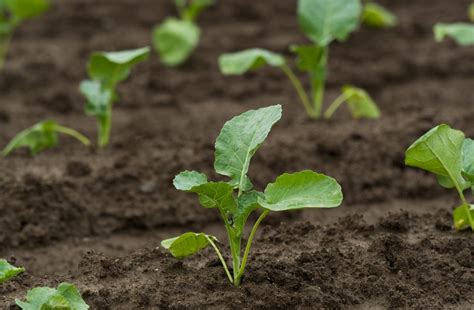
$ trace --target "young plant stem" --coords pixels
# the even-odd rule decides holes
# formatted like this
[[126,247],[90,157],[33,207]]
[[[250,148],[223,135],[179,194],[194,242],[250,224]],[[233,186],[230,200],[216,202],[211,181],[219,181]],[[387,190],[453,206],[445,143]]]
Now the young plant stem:
[[9,48],[12,35],[12,33],[2,33],[4,34],[0,34],[0,71],[2,71],[4,67]]
[[252,243],[257,231],[259,226],[263,220],[268,214],[270,210],[265,210],[260,216],[255,223],[252,229],[248,239],[241,265],[237,277],[234,277],[234,286],[238,287],[239,285],[240,287],[242,277],[244,274],[247,261],[250,251]]
[[319,67],[322,73],[316,76],[312,76],[312,88],[313,104],[314,118],[320,118],[323,105],[325,89],[326,79],[326,75],[325,70],[327,65],[328,53],[328,48],[324,46],[322,53],[323,53],[319,61],[318,67]]
[[230,273],[226,263],[219,249],[212,239],[207,236],[205,237],[214,249],[222,264],[228,278],[231,283],[233,283],[233,279]]
[[291,82],[304,106],[307,113],[311,118],[315,118],[315,111],[314,111],[309,98],[300,81],[293,71],[288,65],[285,64],[280,67],[282,70],[287,76]]
[[77,131],[73,129],[59,125],[55,127],[58,132],[71,136],[78,140],[85,145],[88,146],[91,144],[89,139]]
[[102,116],[99,116],[98,121],[98,141],[99,147],[103,148],[104,147],[109,143],[111,128],[112,108],[112,103],[111,101],[108,105],[106,114]]
[[335,112],[345,101],[349,99],[344,93],[343,93],[333,101],[325,112],[324,114],[324,118],[327,119],[331,118]]

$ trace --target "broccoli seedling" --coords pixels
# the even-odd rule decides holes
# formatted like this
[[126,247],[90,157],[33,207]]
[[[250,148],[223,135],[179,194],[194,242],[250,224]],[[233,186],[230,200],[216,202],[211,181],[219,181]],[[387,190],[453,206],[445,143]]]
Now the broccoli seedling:
[[26,302],[16,299],[16,305],[25,310],[45,310],[49,309],[80,310],[88,310],[89,306],[86,304],[77,288],[73,284],[65,283],[60,283],[57,289],[45,287],[34,288],[27,293]]
[[49,6],[49,2],[46,0],[0,0],[0,70],[3,70],[11,39],[17,27],[25,20],[36,17],[46,11]]
[[[281,106],[276,105],[256,110],[251,110],[236,117],[226,123],[217,138],[215,145],[215,155],[214,168],[218,174],[229,177],[231,181],[209,181],[206,175],[195,171],[184,171],[177,175],[173,182],[176,189],[197,194],[202,207],[217,209],[223,221],[227,232],[232,260],[232,275],[220,251],[215,237],[204,233],[189,232],[177,237],[161,241],[162,246],[170,251],[173,256],[180,259],[194,254],[211,245],[222,264],[229,281],[237,287],[241,284],[252,243],[255,237],[258,227],[271,210],[276,212],[309,208],[332,208],[340,205],[343,198],[341,188],[335,179],[309,170],[290,174],[286,173],[278,177],[275,182],[268,185],[263,193],[253,188],[252,183],[247,175],[252,157],[266,138],[274,124],[280,120],[282,112]],[[254,224],[249,237],[242,257],[241,246],[244,228],[250,215],[258,210],[262,212]]]
[[16,267],[9,264],[7,260],[3,259],[0,259],[0,284],[1,284],[15,277],[21,273],[25,271],[25,269],[20,267]]
[[214,4],[215,0],[175,0],[175,2],[180,18],[169,17],[164,20],[164,22],[156,26],[153,31],[153,44],[163,63],[170,66],[176,66],[180,65],[186,61],[197,46],[200,40],[201,32],[199,27],[196,23],[196,19],[203,10]]
[[[234,53],[222,54],[219,59],[219,66],[222,73],[226,75],[241,75],[249,71],[255,70],[268,66],[280,68],[287,76],[295,89],[309,116],[316,119],[321,117],[323,106],[330,44],[335,41],[344,41],[359,25],[362,8],[360,0],[298,0],[298,16],[300,27],[313,44],[309,45],[294,45],[290,47],[290,51],[297,55],[296,64],[300,71],[308,74],[310,79],[311,91],[309,95],[283,55],[262,49],[250,49]],[[354,117],[377,118],[381,115],[376,104],[365,91],[350,85],[345,85],[341,95],[329,106],[328,112],[323,115],[328,119],[342,103],[347,102]]]
[[451,24],[439,23],[434,26],[434,32],[436,41],[441,42],[443,41],[445,37],[449,37],[453,39],[456,43],[462,46],[469,46],[474,45],[474,24],[464,23],[455,23]]
[[132,67],[148,58],[150,51],[150,47],[145,47],[139,49],[116,52],[96,52],[92,54],[88,64],[88,74],[90,79],[82,81],[80,85],[80,91],[87,99],[85,110],[86,114],[93,116],[97,119],[98,127],[98,146],[105,147],[109,142],[112,123],[112,108],[113,104],[118,98],[116,88],[118,83],[127,79],[131,72]]
[[456,189],[461,201],[461,205],[456,208],[453,215],[455,229],[460,230],[471,227],[474,232],[474,206],[468,203],[463,192],[468,189],[474,190],[474,140],[465,137],[463,132],[456,130],[445,124],[441,124],[426,133],[410,146],[406,152],[405,159],[406,165],[423,169],[436,175],[439,183],[443,188]]
[[87,146],[91,145],[89,139],[77,131],[73,129],[63,126],[52,120],[47,120],[38,123],[33,126],[22,131],[15,136],[4,149],[2,153],[5,157],[15,150],[22,147],[28,147],[33,156],[46,149],[55,147],[59,142],[59,133],[68,135],[76,139]]
[[384,7],[374,2],[370,1],[364,4],[362,16],[362,22],[367,26],[374,28],[388,28],[397,26],[398,21],[397,17],[392,13]]

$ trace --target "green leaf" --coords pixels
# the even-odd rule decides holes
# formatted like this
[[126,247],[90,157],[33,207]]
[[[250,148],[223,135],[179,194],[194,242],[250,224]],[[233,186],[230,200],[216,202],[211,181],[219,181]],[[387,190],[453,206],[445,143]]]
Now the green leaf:
[[177,237],[169,239],[163,240],[161,243],[162,247],[169,250],[172,255],[177,258],[180,259],[193,255],[197,253],[205,248],[210,244],[209,239],[214,240],[218,240],[213,236],[207,235],[203,233],[188,232]]
[[228,219],[229,224],[237,231],[239,236],[243,232],[247,220],[251,213],[261,207],[259,203],[259,199],[264,199],[264,194],[260,192],[256,191],[250,191],[242,194],[237,200],[237,207],[236,211],[232,214],[232,218]]
[[55,147],[58,143],[59,139],[56,130],[57,123],[51,120],[46,120],[48,121],[43,121],[33,126],[22,131],[16,135],[6,147],[3,151],[3,156],[7,156],[13,151],[19,148],[24,147],[28,147],[32,155],[35,155],[44,150],[50,148]]
[[91,79],[101,81],[104,88],[112,88],[119,82],[125,80],[129,75],[133,66],[147,59],[150,52],[150,47],[145,47],[137,49],[115,52],[96,52],[92,54],[88,64],[88,73]]
[[198,194],[200,203],[203,207],[208,208],[217,208],[225,214],[228,212],[232,212],[235,210],[236,204],[235,200],[233,196],[233,192],[234,188],[227,183],[223,182],[209,182],[192,188],[190,191]]
[[307,208],[331,208],[339,206],[342,202],[343,196],[341,188],[335,179],[327,176],[310,171],[304,171],[291,174],[286,173],[278,177],[275,183],[269,184],[265,191],[265,198],[259,198],[259,202],[262,207],[274,211],[283,211]]
[[387,28],[396,26],[398,21],[396,16],[381,5],[374,3],[370,2],[365,5],[363,11],[362,18],[362,22],[366,25],[370,27],[377,28]]
[[472,183],[474,183],[474,140],[470,139],[471,138],[466,138],[464,141],[462,150],[463,166],[462,165],[463,175]]
[[321,47],[328,46],[332,41],[336,40],[343,41],[358,27],[360,15],[362,10],[360,0],[298,0],[298,13],[299,23],[302,30],[314,43]]
[[58,144],[59,140],[58,133],[66,134],[75,138],[88,147],[90,143],[89,139],[73,129],[62,126],[57,123],[57,122],[50,120],[40,122],[33,126],[24,130],[17,134],[5,148],[3,151],[3,156],[7,156],[13,151],[22,147],[28,147],[33,156],[46,149],[54,147]]
[[354,118],[370,118],[375,119],[380,117],[380,111],[377,105],[366,91],[360,88],[355,87],[350,85],[347,85],[342,88],[342,91],[346,98],[348,106]]
[[25,271],[25,269],[20,267],[16,267],[9,264],[7,260],[3,259],[0,259],[0,284],[5,282],[15,277],[21,273]]
[[13,16],[17,21],[32,18],[41,14],[47,10],[49,6],[49,1],[45,0],[5,0],[5,4]]
[[34,288],[27,293],[26,302],[23,302],[17,299],[16,303],[22,310],[86,310],[90,307],[85,303],[76,287],[74,285],[67,283],[62,283],[55,289],[46,287]]
[[190,56],[193,51],[198,45],[201,34],[199,27],[189,21],[172,18],[167,18],[163,23],[155,27],[153,34],[153,42],[155,49],[159,54],[162,62],[167,65],[172,66],[178,66],[185,62]]
[[450,37],[460,45],[465,46],[474,45],[474,25],[466,23],[459,23],[447,24],[439,23],[434,26],[435,39],[439,42],[443,41],[446,36]]
[[215,161],[214,166],[217,173],[227,176],[231,178],[231,184],[244,191],[249,189],[247,185],[250,183],[247,176],[251,158],[267,137],[272,127],[282,117],[282,109],[280,105],[277,105],[259,109],[248,111],[234,118],[226,123],[220,133],[216,141],[215,148]]
[[206,183],[208,182],[207,176],[205,174],[194,171],[183,171],[174,178],[173,183],[176,189],[185,191],[189,191],[193,188]]
[[80,85],[80,92],[86,97],[87,101],[86,105],[85,110],[88,115],[95,116],[105,116],[109,113],[108,110],[108,106],[115,100],[116,96],[113,90],[108,88],[103,88],[100,81],[90,80],[83,80]]
[[449,178],[454,185],[460,190],[462,190],[464,181],[462,174],[462,149],[465,137],[461,131],[451,129],[447,124],[442,124],[430,130],[411,145],[406,152],[405,157],[405,164],[409,166],[420,168],[440,176]]
[[286,62],[284,56],[262,49],[255,48],[253,49],[249,49],[233,53],[222,54],[219,58],[219,66],[222,73],[226,75],[241,75],[251,70],[256,70],[266,65],[276,67],[283,66]]
[[474,206],[472,205],[462,205],[454,209],[453,215],[454,221],[454,225],[457,230],[462,230],[470,227],[474,232]]
[[319,79],[323,78],[326,74],[326,66],[322,64],[323,57],[325,57],[325,49],[314,45],[294,45],[290,47],[291,51],[297,54],[297,66],[300,71],[304,72],[308,72],[312,74],[312,78]]

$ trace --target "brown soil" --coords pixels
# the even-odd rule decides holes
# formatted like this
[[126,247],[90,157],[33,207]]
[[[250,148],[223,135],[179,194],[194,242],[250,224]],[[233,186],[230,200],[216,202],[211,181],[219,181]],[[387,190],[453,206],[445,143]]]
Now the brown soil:
[[[222,77],[215,62],[221,53],[249,47],[262,47],[285,53],[289,44],[306,42],[298,30],[295,14],[296,1],[257,1],[223,0],[199,19],[204,31],[202,42],[190,62],[178,70],[162,66],[156,56],[135,69],[130,80],[120,86],[121,101],[115,105],[112,143],[106,151],[89,150],[65,137],[59,147],[32,158],[24,151],[0,161],[0,255],[28,268],[25,274],[0,287],[0,308],[8,309],[32,287],[67,281],[77,284],[92,309],[222,308],[431,308],[473,309],[474,305],[474,238],[470,232],[457,233],[450,228],[451,211],[458,201],[455,194],[437,187],[434,177],[403,165],[403,152],[412,141],[438,123],[447,122],[473,136],[474,68],[473,48],[461,48],[452,43],[435,44],[431,28],[435,22],[465,21],[469,0],[418,0],[380,1],[400,16],[400,26],[391,30],[360,29],[345,44],[336,44],[331,50],[328,100],[337,96],[338,88],[347,82],[366,88],[380,105],[384,115],[377,121],[355,121],[342,109],[331,122],[309,122],[292,89],[280,72],[271,69],[236,78]],[[210,232],[225,240],[217,214],[199,207],[195,197],[176,191],[170,183],[175,174],[188,168],[212,174],[213,142],[225,121],[246,110],[278,103],[284,105],[284,116],[253,160],[250,175],[259,189],[284,172],[312,169],[336,177],[343,187],[346,201],[340,209],[270,215],[254,248],[242,289],[231,288],[211,250],[180,263],[158,248],[161,239],[190,230]],[[174,12],[172,1],[140,0],[65,0],[56,2],[48,14],[23,25],[14,38],[6,68],[0,77],[0,145],[5,145],[14,134],[40,120],[50,117],[94,137],[95,121],[83,114],[84,101],[76,88],[85,75],[85,64],[91,51],[133,48],[149,45],[152,26]]]

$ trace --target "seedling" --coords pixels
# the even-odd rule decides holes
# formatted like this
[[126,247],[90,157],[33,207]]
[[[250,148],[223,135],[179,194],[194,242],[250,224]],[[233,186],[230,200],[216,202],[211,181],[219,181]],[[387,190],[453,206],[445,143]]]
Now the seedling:
[[416,141],[406,152],[405,161],[406,165],[419,168],[434,173],[437,177],[439,184],[443,187],[451,189],[456,189],[461,201],[461,205],[454,210],[454,225],[457,230],[460,230],[471,227],[474,232],[474,206],[468,203],[464,195],[464,191],[470,188],[474,192],[474,140],[465,137],[464,133],[458,130],[454,130],[444,123],[429,131]]
[[469,8],[469,18],[471,22],[474,22],[474,3],[472,3]]
[[457,43],[462,46],[467,46],[474,45],[474,24],[464,23],[455,23],[451,24],[439,23],[434,26],[434,30],[435,36],[436,41],[441,42],[443,41],[445,37],[449,37],[453,39]]
[[148,58],[150,51],[150,47],[145,47],[139,49],[116,52],[96,52],[92,54],[88,64],[88,74],[90,79],[82,82],[80,86],[80,91],[87,99],[85,110],[88,115],[93,116],[97,119],[98,127],[98,143],[100,147],[104,147],[109,143],[112,121],[112,108],[113,104],[118,98],[116,91],[117,84],[122,81],[126,80],[130,75],[132,67]]
[[398,21],[396,16],[388,10],[382,6],[372,1],[369,1],[364,5],[362,17],[362,22],[366,25],[373,28],[388,28],[397,26]]
[[45,287],[34,288],[27,293],[26,302],[16,299],[16,305],[25,310],[42,310],[53,309],[57,310],[61,309],[68,310],[86,310],[90,307],[85,303],[76,287],[72,284],[66,283],[61,283],[57,289]]
[[23,21],[38,16],[47,10],[49,6],[49,2],[46,0],[0,0],[0,70],[3,69],[11,40],[15,30]]
[[90,145],[89,139],[77,131],[73,129],[63,126],[52,120],[49,120],[40,122],[33,126],[24,130],[17,134],[5,148],[3,151],[3,156],[7,156],[16,149],[23,147],[28,147],[32,155],[35,155],[44,150],[55,147],[59,142],[59,133],[68,135],[78,140],[86,146]]
[[[259,226],[271,210],[276,212],[310,208],[332,208],[340,205],[343,197],[340,185],[333,178],[310,171],[304,171],[290,174],[286,173],[278,177],[274,183],[268,185],[263,193],[253,189],[252,183],[247,175],[252,157],[267,137],[272,127],[281,117],[281,106],[277,105],[261,109],[248,111],[232,119],[225,124],[215,143],[215,158],[214,167],[217,173],[229,177],[231,181],[208,181],[207,175],[194,171],[185,171],[176,176],[174,180],[174,185],[177,189],[197,194],[201,205],[205,208],[216,208],[219,212],[227,231],[232,259],[232,275],[219,249],[216,237],[203,233],[188,232],[180,236],[162,241],[162,246],[170,251],[173,256],[180,259],[192,255],[209,246],[213,248],[222,264],[229,281],[238,287],[243,277],[251,246]],[[243,256],[241,256],[241,246],[244,229],[249,216],[257,210],[262,212],[254,224],[249,236]]]
[[[299,70],[308,74],[310,78],[311,90],[311,96],[306,92],[301,82],[288,64],[285,56],[262,49],[250,49],[234,53],[221,55],[219,62],[221,72],[226,75],[241,75],[249,71],[255,70],[268,66],[280,68],[287,76],[295,89],[309,116],[316,119],[321,117],[323,106],[330,44],[336,40],[344,41],[359,25],[362,8],[360,0],[298,0],[298,13],[300,28],[314,44],[308,45],[294,45],[289,48],[297,57],[296,63]],[[342,94],[330,105],[323,117],[330,118],[334,112],[342,103],[347,102],[348,106],[354,117],[378,118],[380,114],[378,107],[366,92],[353,86],[347,85],[342,90]]]
[[163,63],[170,66],[177,66],[185,62],[190,56],[199,43],[201,32],[200,27],[196,24],[196,20],[201,12],[208,7],[214,4],[215,0],[174,0],[180,17],[179,19],[171,17],[155,27],[153,33],[153,43],[156,50],[159,54]]
[[7,260],[3,259],[0,259],[0,284],[1,284],[15,277],[21,273],[25,271],[25,269],[20,267],[16,267],[9,264]]

